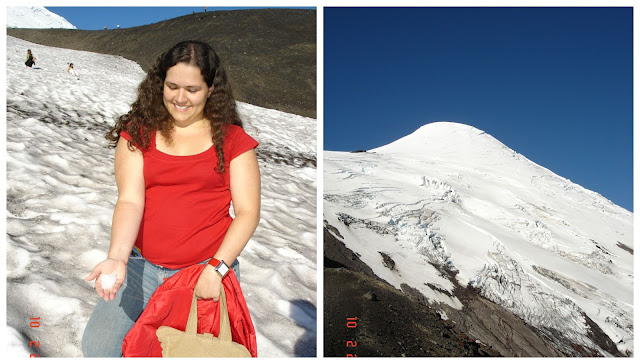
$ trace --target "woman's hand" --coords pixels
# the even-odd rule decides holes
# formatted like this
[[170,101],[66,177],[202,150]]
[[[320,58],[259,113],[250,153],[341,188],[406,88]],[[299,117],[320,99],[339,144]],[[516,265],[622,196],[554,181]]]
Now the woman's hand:
[[[90,281],[96,279],[95,288],[98,294],[107,302],[114,299],[118,290],[123,284],[126,274],[126,263],[122,260],[107,258],[107,259],[96,265],[92,273],[84,280]],[[109,275],[115,275],[116,279],[115,283],[111,288],[103,289],[100,277],[102,274]]]
[[209,264],[207,264],[200,276],[195,287],[195,293],[197,299],[213,299],[214,303],[218,301],[220,295],[222,282],[222,278],[217,272],[214,267]]

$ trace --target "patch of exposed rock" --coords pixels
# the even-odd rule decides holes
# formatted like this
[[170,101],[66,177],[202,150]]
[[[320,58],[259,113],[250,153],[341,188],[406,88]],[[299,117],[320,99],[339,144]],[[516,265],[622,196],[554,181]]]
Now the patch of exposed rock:
[[324,357],[345,357],[350,354],[359,357],[458,357],[481,356],[499,356],[498,352],[468,336],[451,321],[443,320],[435,310],[421,304],[418,300],[386,283],[365,274],[344,268],[324,268]]

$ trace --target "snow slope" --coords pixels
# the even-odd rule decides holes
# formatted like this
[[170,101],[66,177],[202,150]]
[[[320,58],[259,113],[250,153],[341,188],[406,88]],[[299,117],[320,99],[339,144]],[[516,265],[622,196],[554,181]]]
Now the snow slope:
[[[105,258],[109,243],[111,218],[117,193],[113,172],[113,153],[103,136],[115,117],[127,111],[144,73],[138,65],[121,57],[42,46],[7,36],[7,317],[10,351],[14,356],[26,357],[27,353],[38,353],[42,356],[82,357],[80,345],[83,329],[99,297],[84,279],[98,262]],[[316,120],[240,103],[238,107],[246,131],[261,143],[257,150],[262,174],[262,208],[260,225],[240,257],[242,287],[257,331],[258,355],[264,357],[315,356],[316,350]],[[26,48],[32,49],[38,60],[35,69],[23,65]],[[78,77],[66,73],[67,62],[73,62],[79,73]],[[29,328],[30,317],[39,317],[40,327]],[[29,340],[40,340],[39,350],[27,348]]]
[[9,6],[7,9],[7,27],[14,28],[52,28],[75,29],[77,28],[64,18],[52,12],[41,6]]
[[[324,152],[324,218],[343,235],[346,247],[359,254],[361,260],[371,267],[376,275],[398,288],[403,282],[418,290],[431,301],[463,309],[461,302],[455,296],[450,297],[454,284],[435,267],[444,266],[455,271],[458,284],[474,286],[486,297],[506,308],[533,326],[552,336],[562,333],[570,341],[608,355],[587,336],[588,324],[585,315],[595,322],[623,352],[633,350],[633,215],[602,197],[532,162],[482,131],[463,124],[439,122],[425,125],[413,133],[390,144],[364,153]],[[382,252],[395,262],[395,270],[386,268]]]

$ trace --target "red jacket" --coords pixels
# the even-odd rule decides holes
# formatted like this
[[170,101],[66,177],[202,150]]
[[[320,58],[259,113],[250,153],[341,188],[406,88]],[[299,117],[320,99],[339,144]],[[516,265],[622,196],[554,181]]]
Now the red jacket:
[[[157,338],[156,331],[160,326],[168,326],[185,331],[193,294],[193,290],[202,271],[206,265],[197,264],[183,269],[170,278],[156,290],[150,299],[145,309],[132,328],[124,338],[122,349],[124,357],[162,357],[162,352],[160,342]],[[231,327],[232,340],[245,346],[253,357],[257,357],[256,333],[238,281],[233,271],[229,269],[228,276],[222,280],[225,290]],[[210,300],[198,300],[198,333],[208,332],[218,336],[219,330],[219,304]]]

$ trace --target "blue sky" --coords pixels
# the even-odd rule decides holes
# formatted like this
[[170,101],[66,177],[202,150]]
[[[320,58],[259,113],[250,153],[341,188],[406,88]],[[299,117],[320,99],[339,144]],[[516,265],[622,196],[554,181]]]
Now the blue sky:
[[597,192],[628,210],[633,211],[633,16],[631,8],[324,8],[324,149],[346,151],[375,148],[397,140],[429,122],[450,121],[465,123],[483,130],[533,161],[572,181]]
[[[77,28],[84,30],[102,30],[106,25],[108,29],[115,29],[118,25],[122,28],[127,28],[155,23],[164,20],[198,12],[204,12],[204,6],[196,7],[51,7],[47,6],[46,9],[54,13],[63,17]],[[206,11],[245,9],[249,7],[240,8],[238,7],[233,8],[229,7],[212,7],[208,6]]]

